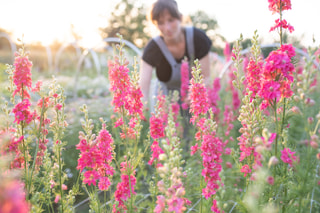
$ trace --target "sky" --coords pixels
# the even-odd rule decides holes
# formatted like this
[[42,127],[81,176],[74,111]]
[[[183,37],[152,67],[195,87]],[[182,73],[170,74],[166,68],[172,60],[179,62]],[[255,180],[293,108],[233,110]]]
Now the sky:
[[[23,37],[25,43],[39,41],[45,45],[49,45],[53,40],[57,40],[68,43],[73,41],[70,28],[72,24],[76,33],[82,36],[82,45],[86,47],[93,47],[101,42],[101,38],[98,32],[99,27],[105,27],[107,23],[107,19],[118,0],[10,0],[0,0],[0,27],[12,33],[13,35],[12,40]],[[219,27],[217,32],[225,37],[227,41],[231,42],[239,38],[241,33],[246,38],[252,38],[256,29],[260,37],[267,43],[278,37],[277,32],[269,32],[270,28],[278,17],[278,14],[273,14],[268,9],[268,0],[177,0],[180,10],[184,16],[199,10],[203,10],[210,16],[217,20]],[[291,0],[292,6],[292,10],[284,11],[283,16],[296,30],[291,35],[299,38],[304,34],[304,38],[300,41],[307,46],[320,46],[320,28],[318,23],[320,20],[320,0]],[[151,0],[136,0],[148,6],[154,2]],[[312,41],[314,36],[315,42]]]

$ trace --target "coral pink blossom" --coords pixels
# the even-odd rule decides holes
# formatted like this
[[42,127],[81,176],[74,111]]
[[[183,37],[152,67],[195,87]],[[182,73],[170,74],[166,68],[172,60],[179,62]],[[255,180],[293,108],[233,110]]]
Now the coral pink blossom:
[[244,172],[244,177],[246,177],[248,173],[251,173],[251,169],[250,168],[247,164],[243,166],[242,167],[240,170],[243,174]]
[[4,180],[2,176],[1,178],[0,189],[0,212],[3,213],[27,213],[30,211],[30,207],[26,200],[25,193],[23,189],[24,188],[22,183],[18,181],[14,180]]
[[159,145],[158,141],[154,141],[150,148],[152,152],[152,155],[149,161],[148,162],[149,165],[152,165],[155,159],[159,159],[159,155],[163,153],[164,153],[164,152]]
[[294,156],[295,152],[291,151],[290,148],[284,148],[281,152],[281,159],[284,163],[288,163],[292,168],[294,162],[297,162],[298,160],[297,156]]
[[274,178],[272,176],[268,176],[267,179],[268,184],[273,185],[274,185]]
[[[123,162],[120,164],[121,168],[121,182],[118,183],[117,188],[114,194],[115,196],[115,200],[118,201],[118,205],[117,206],[115,205],[113,209],[113,212],[117,212],[119,209],[126,210],[127,210],[126,206],[124,202],[128,200],[127,199],[131,197],[132,194],[136,194],[135,190],[134,192],[134,187],[136,183],[135,172],[130,165],[125,162]],[[130,177],[130,183],[129,180],[129,175]],[[130,187],[131,185],[131,189]]]
[[19,54],[21,53],[15,53],[15,59],[14,63],[15,69],[13,73],[13,82],[16,86],[16,90],[13,92],[13,96],[18,93],[19,95],[24,97],[25,98],[30,98],[30,96],[26,89],[27,88],[32,89],[32,84],[31,73],[32,63],[33,62],[29,61],[28,56],[23,56]]
[[150,117],[150,134],[153,139],[156,139],[161,138],[165,136],[164,129],[164,124],[163,119],[159,118],[154,115]]
[[274,26],[270,28],[269,32],[273,31],[280,28],[284,29],[288,29],[291,34],[294,30],[294,27],[287,23],[288,22],[284,19],[280,21],[280,19],[276,19],[278,20],[275,20],[275,24]]
[[85,169],[87,170],[84,174],[84,178],[83,182],[89,185],[93,184],[95,186],[98,180],[98,186],[100,190],[108,190],[109,186],[111,185],[109,177],[114,175],[114,169],[111,165],[113,158],[113,139],[110,133],[105,129],[107,125],[103,124],[103,127],[99,134],[94,143],[90,144],[83,138],[76,147],[80,152],[80,156],[78,160],[78,164],[77,168],[81,171]]
[[157,204],[154,210],[155,213],[160,213],[164,211],[165,207],[165,197],[163,195],[159,195],[158,197],[157,195],[157,200],[156,202]]
[[14,123],[15,121],[18,125],[19,124],[24,121],[25,122],[28,124],[32,121],[35,115],[35,113],[31,113],[29,109],[29,108],[31,104],[29,100],[30,99],[23,99],[22,102],[19,103],[13,108],[12,112],[15,114],[15,118]]
[[246,80],[247,84],[246,87],[252,92],[251,99],[254,99],[256,95],[260,89],[260,79],[262,71],[263,66],[263,62],[260,57],[258,61],[255,61],[252,57],[249,62],[247,68],[246,66],[247,71],[246,76]]
[[220,138],[216,137],[214,133],[203,134],[203,141],[201,145],[201,151],[202,151],[201,155],[203,159],[203,165],[202,176],[204,177],[207,184],[205,188],[201,191],[207,200],[210,196],[215,194],[217,189],[219,188],[219,184],[217,183],[221,181],[221,179],[219,175],[222,169],[221,163],[222,161],[221,155],[223,151],[223,144]]
[[198,144],[198,143],[193,146],[191,146],[191,155],[194,155],[197,151],[199,149]]
[[[187,97],[187,94],[189,86],[189,65],[187,61],[183,60],[182,64],[181,65],[181,87],[180,89],[181,99],[182,103]],[[187,109],[188,105],[185,104],[181,106],[183,109]]]
[[212,203],[211,211],[216,213],[220,213],[220,211],[217,205],[217,201],[215,200],[213,200],[213,205]]
[[281,9],[281,11],[292,9],[291,8],[291,0],[268,0],[269,6],[268,6],[270,11],[272,11],[274,13],[279,13]]
[[218,107],[218,102],[220,99],[219,93],[221,88],[221,84],[220,83],[221,79],[219,78],[215,78],[213,82],[213,87],[210,89],[208,89],[208,98],[209,104],[212,109],[212,111],[215,115],[216,116],[215,118],[216,122],[218,120],[218,116],[220,112],[220,111]]
[[206,114],[209,108],[209,104],[207,92],[205,85],[200,83],[196,83],[193,78],[192,80],[191,78],[191,85],[189,89],[190,97],[191,101],[190,112],[192,113],[192,117],[190,120],[190,122],[194,124],[201,114],[203,115]]

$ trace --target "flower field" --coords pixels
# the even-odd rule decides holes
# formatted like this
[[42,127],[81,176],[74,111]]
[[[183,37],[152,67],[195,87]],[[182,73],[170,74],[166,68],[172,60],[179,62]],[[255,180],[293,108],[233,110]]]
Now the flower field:
[[[283,43],[284,31],[294,32],[294,28],[283,17],[282,11],[291,9],[291,0],[269,0],[269,10],[279,16],[269,31],[279,34],[280,44],[265,56],[258,41],[258,34],[254,33],[249,51],[243,51],[240,38],[229,52],[225,50],[225,58],[230,65],[223,72],[213,76],[210,88],[205,86],[201,73],[201,64],[195,60],[189,77],[189,64],[184,62],[181,69],[182,83],[180,94],[176,91],[167,96],[157,95],[154,110],[149,110],[142,101],[142,95],[139,85],[139,74],[136,59],[131,65],[124,54],[124,42],[117,45],[113,58],[108,64],[107,77],[90,83],[105,85],[105,90],[94,92],[97,88],[91,90],[92,98],[69,99],[67,88],[61,86],[61,76],[36,82],[32,75],[32,63],[24,46],[16,53],[14,64],[6,66],[7,88],[1,103],[0,126],[0,213],[37,212],[195,212],[236,212],[265,213],[320,212],[320,106],[319,99],[320,91],[318,82],[320,51],[315,49],[298,50],[291,44]],[[78,84],[89,95],[88,89],[80,78]],[[183,102],[187,95],[191,102]]]

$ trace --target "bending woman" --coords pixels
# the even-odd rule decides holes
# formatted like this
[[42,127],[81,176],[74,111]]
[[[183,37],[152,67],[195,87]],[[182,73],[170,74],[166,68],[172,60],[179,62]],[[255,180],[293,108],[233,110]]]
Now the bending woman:
[[203,31],[194,27],[186,27],[182,26],[182,16],[178,9],[176,1],[172,0],[157,0],[152,6],[150,14],[150,19],[154,25],[158,28],[160,35],[150,40],[144,49],[140,71],[140,85],[144,98],[144,102],[148,100],[153,70],[155,69],[157,78],[160,83],[161,89],[165,95],[171,90],[177,90],[179,91],[181,83],[180,64],[185,57],[192,62],[196,59],[198,59],[201,65],[202,74],[206,83],[210,76],[209,68],[210,69],[209,53],[212,43],[211,41]]

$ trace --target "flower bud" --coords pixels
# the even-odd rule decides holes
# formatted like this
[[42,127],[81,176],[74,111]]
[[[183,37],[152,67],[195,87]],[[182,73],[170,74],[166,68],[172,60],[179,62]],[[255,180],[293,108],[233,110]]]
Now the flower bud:
[[270,169],[270,167],[279,163],[279,161],[276,156],[272,156],[269,160],[268,166]]
[[291,110],[294,114],[298,114],[301,115],[302,114],[300,110],[297,106],[293,106],[291,109]]
[[166,160],[167,158],[166,154],[163,154],[163,153],[159,155],[159,160],[162,161]]
[[318,147],[318,143],[314,141],[310,141],[310,145],[313,149],[317,149]]
[[313,117],[308,117],[308,123],[311,124],[315,121],[314,120]]
[[300,101],[300,97],[296,95],[293,97],[293,98],[295,102],[299,102]]

